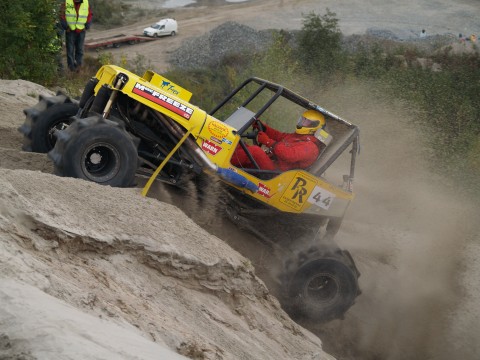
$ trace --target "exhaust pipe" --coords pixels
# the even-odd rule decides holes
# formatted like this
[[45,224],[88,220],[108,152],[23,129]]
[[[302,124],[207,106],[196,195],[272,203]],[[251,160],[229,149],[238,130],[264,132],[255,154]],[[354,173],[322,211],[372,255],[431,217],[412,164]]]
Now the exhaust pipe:
[[203,151],[202,151],[191,137],[184,137],[188,133],[185,130],[172,120],[164,116],[160,113],[154,112],[156,118],[174,134],[178,141],[182,141],[184,142],[195,161],[202,165],[203,171],[210,174],[218,175],[224,180],[236,186],[244,188],[254,192],[258,191],[258,185],[249,180],[240,174],[231,169],[220,167],[211,161]]

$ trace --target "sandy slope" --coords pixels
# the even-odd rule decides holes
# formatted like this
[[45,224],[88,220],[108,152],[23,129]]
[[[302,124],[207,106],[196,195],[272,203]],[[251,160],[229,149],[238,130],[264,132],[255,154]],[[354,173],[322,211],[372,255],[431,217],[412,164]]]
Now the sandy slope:
[[82,181],[53,176],[45,154],[20,153],[21,139],[15,130],[23,121],[22,109],[37,101],[29,95],[45,93],[45,89],[26,82],[0,81],[0,130],[0,198],[0,357],[7,359],[178,359],[180,354],[198,359],[331,359],[323,352],[320,339],[293,322],[281,309],[276,299],[271,296],[262,281],[257,278],[249,261],[220,240],[200,228],[175,207],[152,199],[141,198],[140,189],[116,189]]
[[[207,234],[175,207],[140,197],[138,189],[112,189],[77,180],[53,177],[44,155],[18,152],[21,142],[14,129],[24,121],[21,109],[36,100],[24,95],[26,83],[17,84],[12,92],[12,82],[1,81],[0,94],[6,90],[17,95],[0,98],[4,116],[0,116],[0,132],[18,140],[14,148],[0,150],[0,165],[10,170],[0,169],[0,263],[2,283],[0,319],[9,327],[2,327],[0,355],[59,353],[58,358],[82,358],[82,350],[74,351],[66,344],[92,341],[91,326],[110,334],[109,342],[94,340],[101,350],[119,357],[148,359],[159,344],[194,358],[227,358],[296,359],[323,358],[320,340],[289,320],[249,267],[249,262],[218,239]],[[453,359],[476,359],[480,349],[477,339],[480,319],[478,224],[479,209],[460,193],[448,190],[428,171],[421,139],[409,124],[411,113],[403,105],[387,103],[363,84],[347,84],[318,95],[329,109],[357,122],[362,130],[362,150],[358,164],[356,186],[357,196],[337,237],[339,244],[351,251],[362,274],[360,281],[363,293],[344,319],[324,325],[302,324],[322,338],[324,349],[339,359]],[[39,315],[35,332],[26,334],[21,326],[24,313]],[[80,319],[85,326],[73,331],[69,325]],[[126,332],[131,339],[129,343],[121,342]],[[54,313],[45,311],[49,306],[57,309]],[[31,295],[39,301],[27,301]]]

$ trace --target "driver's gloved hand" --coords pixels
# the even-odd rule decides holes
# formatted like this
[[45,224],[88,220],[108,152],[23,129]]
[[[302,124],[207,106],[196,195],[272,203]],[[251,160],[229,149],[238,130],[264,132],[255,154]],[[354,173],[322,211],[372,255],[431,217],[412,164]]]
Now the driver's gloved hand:
[[261,121],[257,119],[253,124],[252,127],[257,130],[262,131],[264,131],[265,130],[267,126]]
[[268,137],[268,136],[265,132],[261,131],[260,131],[257,136],[257,142],[268,147],[272,147],[275,143],[275,141]]

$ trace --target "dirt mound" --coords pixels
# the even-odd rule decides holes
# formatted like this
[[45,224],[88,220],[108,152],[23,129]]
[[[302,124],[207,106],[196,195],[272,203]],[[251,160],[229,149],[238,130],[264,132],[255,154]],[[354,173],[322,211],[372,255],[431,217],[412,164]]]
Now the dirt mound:
[[250,27],[234,22],[229,21],[217,27],[211,31],[203,35],[190,39],[185,40],[180,47],[172,52],[169,60],[171,64],[181,68],[196,68],[206,66],[218,65],[224,57],[232,54],[247,53],[253,54],[257,51],[263,50],[268,47],[272,40],[272,35],[270,31],[257,31]]
[[[122,189],[106,187],[75,179],[53,176],[45,155],[20,152],[21,140],[11,148],[1,148],[0,157],[0,265],[2,269],[0,299],[0,321],[3,325],[0,334],[0,358],[41,358],[45,356],[72,359],[101,358],[152,359],[164,354],[165,358],[181,358],[179,354],[198,359],[331,359],[322,350],[321,341],[291,320],[255,273],[249,261],[219,239],[200,228],[176,207],[148,198],[142,198],[138,188]],[[24,120],[22,109],[35,103],[33,91],[40,93],[45,90],[26,83],[18,83],[13,87],[0,81],[0,88],[9,87],[11,94],[8,101],[1,97],[0,133],[10,137]],[[2,137],[0,143],[7,144]]]

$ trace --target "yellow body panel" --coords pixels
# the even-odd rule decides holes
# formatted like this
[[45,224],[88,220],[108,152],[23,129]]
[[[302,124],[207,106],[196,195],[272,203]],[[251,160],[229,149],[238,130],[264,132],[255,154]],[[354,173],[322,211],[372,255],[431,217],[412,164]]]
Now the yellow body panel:
[[259,186],[258,192],[254,193],[244,189],[239,189],[251,196],[280,210],[285,212],[298,213],[307,213],[332,216],[342,216],[344,212],[353,198],[353,194],[331,184],[303,170],[291,170],[278,175],[272,179],[266,180],[259,179],[237,168],[230,166],[251,181],[257,183]]
[[[162,81],[167,81],[170,85],[163,89],[136,75],[120,67],[112,65],[105,65],[97,72],[96,77],[99,81],[94,92],[97,92],[103,84],[109,84],[113,89],[115,80],[118,74],[125,74],[128,78],[128,82],[121,88],[121,92],[153,109],[158,111],[172,118],[187,130],[194,129],[197,133],[191,132],[196,137],[206,119],[206,112],[179,97],[180,93],[173,89],[182,88],[160,76],[156,77],[148,72],[145,74],[151,74],[146,77],[153,79],[155,83]],[[189,99],[191,93],[186,95]]]
[[168,92],[188,102],[191,99],[192,93],[185,89],[174,83],[162,76],[152,71],[147,71],[142,78],[147,81],[151,84],[156,86],[167,92]]
[[[238,142],[239,136],[235,135],[235,129],[228,125],[208,115],[206,121],[197,139],[197,143],[202,149],[209,159],[221,167],[225,167],[224,164],[229,161]],[[229,164],[228,162],[226,168]]]
[[[192,136],[194,136],[198,145],[210,159],[215,163],[221,165],[230,160],[232,154],[238,141],[239,137],[234,135],[235,129],[220,121],[212,117],[207,115],[205,111],[193,105],[186,100],[178,97],[181,92],[184,97],[190,98],[191,94],[176,84],[161,76],[152,72],[147,71],[146,76],[140,77],[120,67],[112,65],[105,65],[98,71],[96,76],[99,81],[96,90],[97,92],[102,84],[109,84],[113,87],[117,75],[121,73],[127,75],[129,80],[121,91],[130,97],[170,117],[187,130],[191,130]],[[156,86],[163,81],[170,84],[167,88],[163,88]],[[173,91],[167,92],[172,89],[183,89],[178,94]],[[153,79],[154,83],[147,81],[147,79]]]
[[[228,168],[241,175],[258,186],[258,191],[254,193],[249,190],[229,184],[246,194],[283,212],[298,213],[306,213],[330,216],[342,216],[353,198],[353,194],[329,183],[322,179],[304,170],[293,170],[287,171],[269,180],[260,179],[230,164],[230,160],[240,139],[235,129],[209,115],[203,110],[184,99],[190,99],[191,93],[161,76],[152,72],[147,72],[144,77],[140,77],[122,68],[111,65],[105,65],[99,70],[96,76],[99,82],[95,89],[96,93],[105,84],[115,87],[114,81],[120,73],[128,76],[128,81],[121,87],[120,91],[143,104],[170,117],[189,132],[194,137],[197,144],[212,162],[223,168]],[[168,87],[160,87],[165,83],[169,83]],[[177,89],[177,92],[168,90]]]

